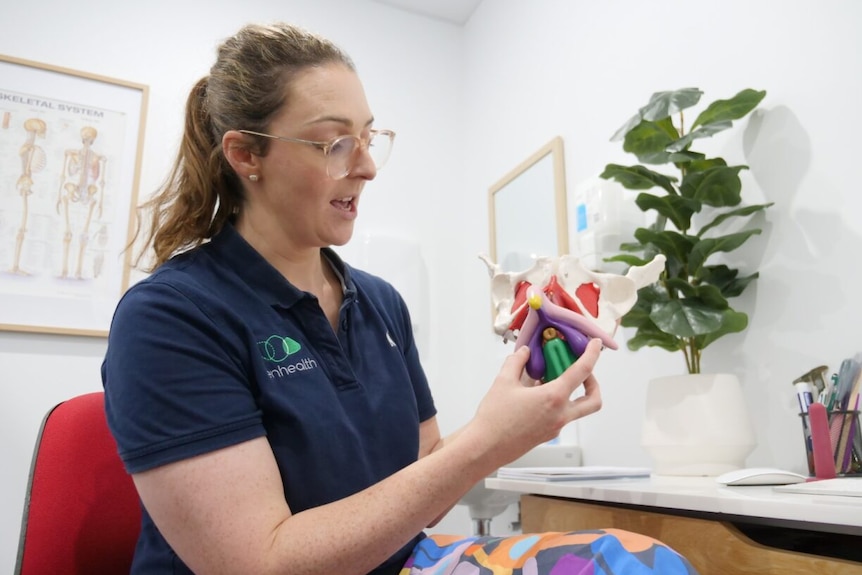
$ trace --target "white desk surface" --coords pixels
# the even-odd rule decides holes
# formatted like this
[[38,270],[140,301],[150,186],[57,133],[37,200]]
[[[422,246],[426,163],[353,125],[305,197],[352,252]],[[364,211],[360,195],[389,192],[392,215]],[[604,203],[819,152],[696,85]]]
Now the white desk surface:
[[862,497],[808,495],[774,492],[771,486],[741,486],[731,487],[719,485],[710,477],[653,476],[645,478],[549,482],[493,478],[486,478],[485,483],[486,488],[563,498],[742,516],[797,521],[822,527],[841,526],[836,531],[858,532],[854,527],[862,527]]

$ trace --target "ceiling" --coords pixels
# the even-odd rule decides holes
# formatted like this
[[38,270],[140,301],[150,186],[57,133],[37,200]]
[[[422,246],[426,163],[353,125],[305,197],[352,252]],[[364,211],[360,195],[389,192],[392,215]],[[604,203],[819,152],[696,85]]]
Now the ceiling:
[[379,3],[394,7],[413,13],[450,22],[459,25],[464,25],[473,13],[482,0],[371,0]]

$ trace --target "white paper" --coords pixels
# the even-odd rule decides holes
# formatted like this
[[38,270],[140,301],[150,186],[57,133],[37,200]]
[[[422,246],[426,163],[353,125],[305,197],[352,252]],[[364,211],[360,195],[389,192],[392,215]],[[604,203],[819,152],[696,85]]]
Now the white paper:
[[649,477],[652,469],[639,467],[591,466],[574,466],[572,467],[505,467],[498,470],[497,477],[503,479],[521,479],[539,481],[563,481],[620,478]]

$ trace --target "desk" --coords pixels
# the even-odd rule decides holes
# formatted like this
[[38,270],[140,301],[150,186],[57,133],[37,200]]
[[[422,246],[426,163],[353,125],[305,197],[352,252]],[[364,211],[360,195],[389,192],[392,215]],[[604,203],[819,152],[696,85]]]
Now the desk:
[[[713,478],[653,476],[649,478],[562,482],[541,482],[494,478],[485,479],[486,487],[521,493],[521,524],[524,532],[565,531],[613,527],[642,533],[662,541],[686,556],[702,575],[862,575],[862,498],[777,493],[767,486],[727,487],[716,484]],[[788,550],[785,543],[802,542]]]

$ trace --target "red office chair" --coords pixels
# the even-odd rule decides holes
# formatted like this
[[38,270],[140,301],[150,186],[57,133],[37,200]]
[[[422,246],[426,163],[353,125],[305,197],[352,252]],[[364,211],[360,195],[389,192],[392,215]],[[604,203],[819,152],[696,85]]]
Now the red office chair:
[[140,528],[141,508],[136,490],[118,455],[116,445],[107,427],[103,391],[78,396],[58,404],[45,417],[36,443],[27,490],[15,575],[107,575],[128,574]]

